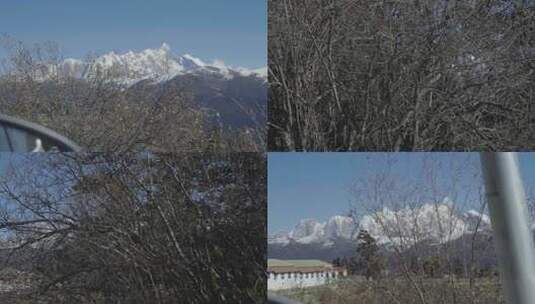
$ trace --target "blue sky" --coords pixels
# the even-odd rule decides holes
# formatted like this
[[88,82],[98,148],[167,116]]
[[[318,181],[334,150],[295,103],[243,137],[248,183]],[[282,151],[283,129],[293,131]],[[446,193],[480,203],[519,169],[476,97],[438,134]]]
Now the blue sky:
[[[315,218],[323,221],[334,215],[345,214],[354,205],[348,190],[355,178],[365,178],[378,170],[382,170],[386,167],[384,162],[386,153],[349,153],[268,153],[268,233],[272,234],[279,231],[291,229],[301,218]],[[479,172],[479,157],[477,153],[433,153],[394,153],[388,154],[395,163],[393,173],[408,180],[417,180],[421,178],[421,167],[424,160],[439,161],[446,165],[449,160],[472,161],[475,166],[475,171]],[[518,153],[526,190],[535,190],[535,153]],[[22,159],[20,154],[0,153],[0,175],[4,175],[6,166],[10,161]],[[447,179],[451,170],[447,166],[441,168],[442,177]],[[467,174],[463,183],[477,183],[480,181]]]
[[[334,215],[347,214],[354,202],[348,190],[355,179],[367,176],[378,169],[386,168],[378,164],[384,163],[385,153],[269,153],[268,158],[268,234],[290,230],[300,219],[313,218],[323,221]],[[479,157],[477,153],[392,153],[392,159],[396,162],[393,173],[406,179],[418,180],[421,176],[421,168],[424,159],[431,157],[435,160],[446,165],[450,159],[471,162],[475,165],[474,172],[480,172],[479,165]],[[519,157],[526,188],[535,185],[535,153],[519,153]],[[463,183],[469,184],[480,182],[467,174]],[[449,167],[441,167],[443,178],[448,178]]]
[[0,155],[0,176],[3,176],[6,172],[7,167],[10,162],[11,158],[11,153],[7,152],[1,152]]
[[[91,52],[99,54],[114,50],[120,52],[159,47],[164,41],[170,45],[175,54],[189,53],[211,63],[212,59],[219,59],[230,65],[253,68],[266,66],[267,50],[267,7],[266,0],[235,0],[229,1],[207,0],[161,0],[143,1],[139,0],[89,1],[76,1],[58,0],[52,1],[21,0],[17,1],[3,1],[0,13],[0,33],[9,35],[28,44],[40,43],[48,41],[58,42],[65,56],[79,58]],[[6,55],[4,50],[0,50],[0,58]]]

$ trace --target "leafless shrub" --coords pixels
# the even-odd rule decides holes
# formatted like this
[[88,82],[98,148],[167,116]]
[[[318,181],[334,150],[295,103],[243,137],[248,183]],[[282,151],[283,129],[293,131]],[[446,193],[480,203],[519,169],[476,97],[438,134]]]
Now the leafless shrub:
[[[390,253],[387,269],[382,278],[378,279],[373,288],[375,295],[386,301],[384,297],[389,295],[403,303],[437,303],[439,298],[444,299],[444,303],[455,303],[455,299],[464,298],[463,303],[479,303],[481,283],[497,274],[496,260],[488,262],[493,256],[492,236],[488,234],[489,225],[483,230],[484,221],[482,215],[486,205],[478,160],[475,154],[467,155],[465,159],[457,155],[425,156],[422,165],[412,161],[408,155],[395,158],[383,154],[374,156],[370,162],[371,174],[367,177],[356,180],[351,189],[356,209],[353,213],[370,214],[361,219],[361,228],[369,231],[371,235],[382,236],[377,241],[384,244]],[[397,174],[400,170],[392,170],[398,166],[414,172],[410,177]],[[478,211],[473,217],[465,218],[465,211],[468,207]]]
[[62,58],[58,47],[53,44],[37,45],[31,48],[8,36],[4,36],[1,43],[8,52],[8,56],[3,65],[3,71],[0,75],[0,105],[2,112],[43,125],[69,137],[90,151],[99,151],[111,153],[147,149],[170,152],[219,151],[233,151],[252,152],[265,150],[265,124],[251,128],[231,130],[221,126],[209,126],[206,111],[194,105],[192,93],[182,88],[159,86],[146,86],[134,91],[127,90],[123,84],[114,81],[113,71],[109,73],[97,70],[87,79],[82,80],[72,77],[67,77],[60,70]]
[[284,0],[269,2],[269,146],[270,150],[336,151],[341,150],[421,150],[512,150],[533,148],[535,144],[533,101],[535,40],[535,13],[532,6],[518,7],[511,1],[421,1]]
[[266,184],[265,157],[259,154],[193,154],[111,155],[107,154],[16,156],[8,177],[0,183],[2,243],[11,249],[3,261],[11,267],[24,268],[37,277],[18,296],[19,301],[31,300],[46,303],[177,303],[263,303],[265,299],[266,211]]
[[[417,304],[421,302],[417,295],[412,292],[411,286],[407,285],[406,281],[400,280],[386,279],[382,281],[341,282],[335,286],[328,286],[299,291],[293,290],[284,293],[288,296],[303,303],[318,304],[334,304],[353,303],[360,304],[373,303],[384,304],[389,303],[402,304]],[[436,279],[426,281],[426,288],[430,290],[429,294],[428,303],[475,303],[479,304],[498,303],[505,303],[503,296],[500,289],[500,281],[496,278],[479,280],[476,287],[470,288],[465,279],[458,280],[453,284],[445,279]],[[473,299],[472,293],[476,294],[477,298]]]

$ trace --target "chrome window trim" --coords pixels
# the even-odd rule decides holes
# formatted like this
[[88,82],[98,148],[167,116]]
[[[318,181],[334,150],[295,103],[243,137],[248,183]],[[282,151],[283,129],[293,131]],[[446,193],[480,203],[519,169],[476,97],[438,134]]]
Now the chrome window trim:
[[60,152],[79,152],[82,150],[81,147],[69,139],[43,126],[20,119],[3,114],[0,114],[0,123],[4,126],[12,127],[24,130],[33,135],[40,138],[48,139],[55,142],[59,144],[58,147],[60,150]]

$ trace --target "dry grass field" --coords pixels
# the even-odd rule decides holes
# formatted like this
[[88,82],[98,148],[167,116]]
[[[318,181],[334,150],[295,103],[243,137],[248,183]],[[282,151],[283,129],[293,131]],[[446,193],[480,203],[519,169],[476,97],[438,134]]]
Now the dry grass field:
[[297,289],[281,291],[277,293],[307,304],[343,304],[347,303],[358,304],[388,304],[392,303],[403,304],[440,304],[469,303],[476,304],[505,303],[502,294],[499,279],[495,277],[489,278],[480,278],[473,281],[464,278],[460,279],[449,278],[435,279],[416,277],[413,282],[403,278],[395,279],[388,278],[375,281],[365,281],[349,279],[335,284],[303,289]]

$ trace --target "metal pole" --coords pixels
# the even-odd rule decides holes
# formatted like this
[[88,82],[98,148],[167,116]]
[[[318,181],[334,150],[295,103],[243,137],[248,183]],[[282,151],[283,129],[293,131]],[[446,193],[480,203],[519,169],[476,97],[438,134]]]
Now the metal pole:
[[516,153],[512,152],[499,152],[495,153],[480,153],[485,183],[486,194],[490,212],[499,266],[506,301],[510,304],[535,304],[535,257],[532,237],[528,222],[528,215],[523,185],[519,171]]

